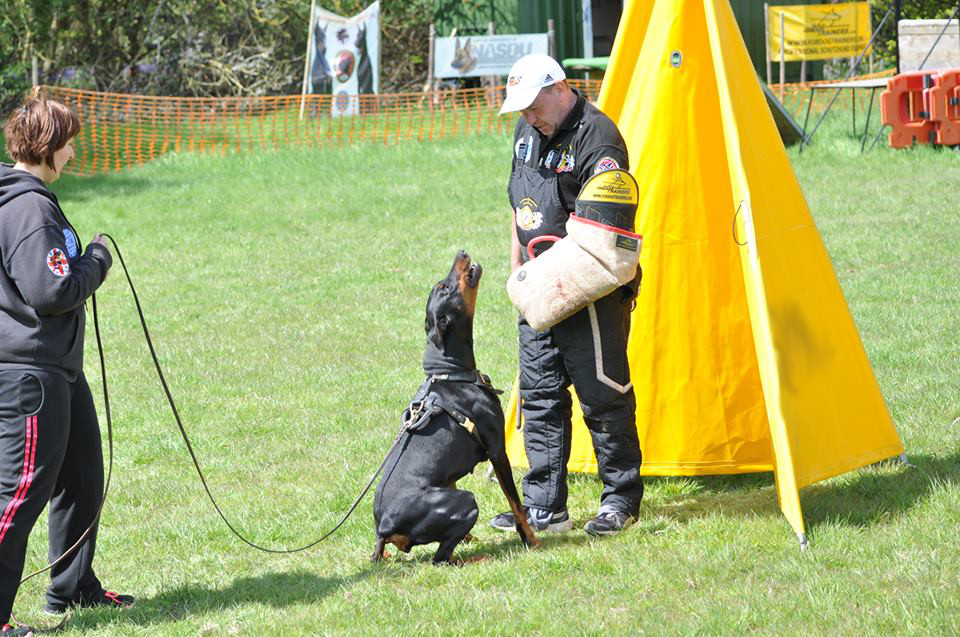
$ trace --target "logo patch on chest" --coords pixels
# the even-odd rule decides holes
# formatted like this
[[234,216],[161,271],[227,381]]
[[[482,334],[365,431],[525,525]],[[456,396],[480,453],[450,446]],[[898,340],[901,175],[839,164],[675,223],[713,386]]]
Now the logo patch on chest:
[[49,252],[46,259],[47,266],[55,276],[62,277],[68,275],[70,271],[69,261],[66,255],[58,248],[54,247]]
[[518,227],[525,231],[535,230],[541,226],[543,221],[543,216],[542,212],[537,211],[537,202],[528,197],[521,200],[520,205],[516,207],[516,222]]
[[531,135],[525,141],[522,137],[518,139],[515,145],[515,158],[520,159],[525,163],[530,159],[532,153],[533,139]]

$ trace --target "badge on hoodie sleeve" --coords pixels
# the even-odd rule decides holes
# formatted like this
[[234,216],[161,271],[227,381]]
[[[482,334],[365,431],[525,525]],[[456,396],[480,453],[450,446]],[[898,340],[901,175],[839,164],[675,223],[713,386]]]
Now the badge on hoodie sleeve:
[[63,251],[58,248],[54,247],[48,253],[46,261],[48,267],[55,276],[62,277],[68,275],[70,271],[69,261]]
[[77,237],[70,228],[63,228],[63,232],[67,254],[70,259],[74,258],[79,254]]

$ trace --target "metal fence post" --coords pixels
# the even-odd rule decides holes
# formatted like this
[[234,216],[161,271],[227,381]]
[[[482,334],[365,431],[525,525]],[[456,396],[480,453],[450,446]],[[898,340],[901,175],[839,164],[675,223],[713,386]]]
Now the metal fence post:
[[772,68],[770,44],[769,13],[769,3],[764,3],[764,26],[765,38],[764,45],[766,60],[766,77],[768,86],[772,83]]
[[781,9],[779,17],[780,35],[780,100],[783,104],[785,100],[785,43],[784,20],[784,13]]

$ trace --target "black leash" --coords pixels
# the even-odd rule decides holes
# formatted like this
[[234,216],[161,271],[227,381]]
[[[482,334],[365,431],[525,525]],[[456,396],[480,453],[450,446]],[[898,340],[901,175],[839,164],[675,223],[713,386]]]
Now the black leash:
[[[113,237],[108,234],[102,236],[110,240],[121,265],[133,298],[147,344],[160,381],[180,432],[205,491],[217,513],[233,534],[246,544],[263,552],[283,554],[300,552],[312,548],[332,535],[344,524],[368,492],[386,464],[390,453],[402,437],[406,429],[402,429],[384,459],[360,494],[341,519],[333,528],[318,539],[307,544],[296,548],[274,548],[262,546],[250,540],[239,532],[223,512],[211,491],[179,414],[177,407],[165,378],[148,329],[136,289],[117,243]],[[103,373],[105,404],[108,406],[106,378],[105,372]],[[94,300],[94,314],[96,326],[96,304]],[[112,434],[111,436],[111,468],[112,466]],[[100,345],[99,329],[97,333],[98,345]],[[109,431],[109,409],[107,409],[108,425]],[[103,356],[101,347],[101,366]]]

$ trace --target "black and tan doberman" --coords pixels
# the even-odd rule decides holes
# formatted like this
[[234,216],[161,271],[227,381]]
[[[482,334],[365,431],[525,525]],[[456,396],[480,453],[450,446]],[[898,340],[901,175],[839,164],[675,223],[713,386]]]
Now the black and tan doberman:
[[522,509],[505,449],[504,416],[496,391],[477,369],[473,349],[473,321],[482,269],[462,250],[457,256],[448,276],[433,287],[427,301],[425,326],[427,341],[422,365],[427,378],[404,414],[404,430],[388,455],[383,474],[375,493],[374,507],[377,541],[371,560],[378,561],[383,558],[385,545],[390,542],[405,553],[413,546],[440,542],[433,563],[450,563],[456,545],[468,538],[478,516],[477,504],[472,492],[456,489],[456,481],[470,473],[478,463],[488,458],[518,524],[516,529],[524,545],[536,547],[539,543]]

